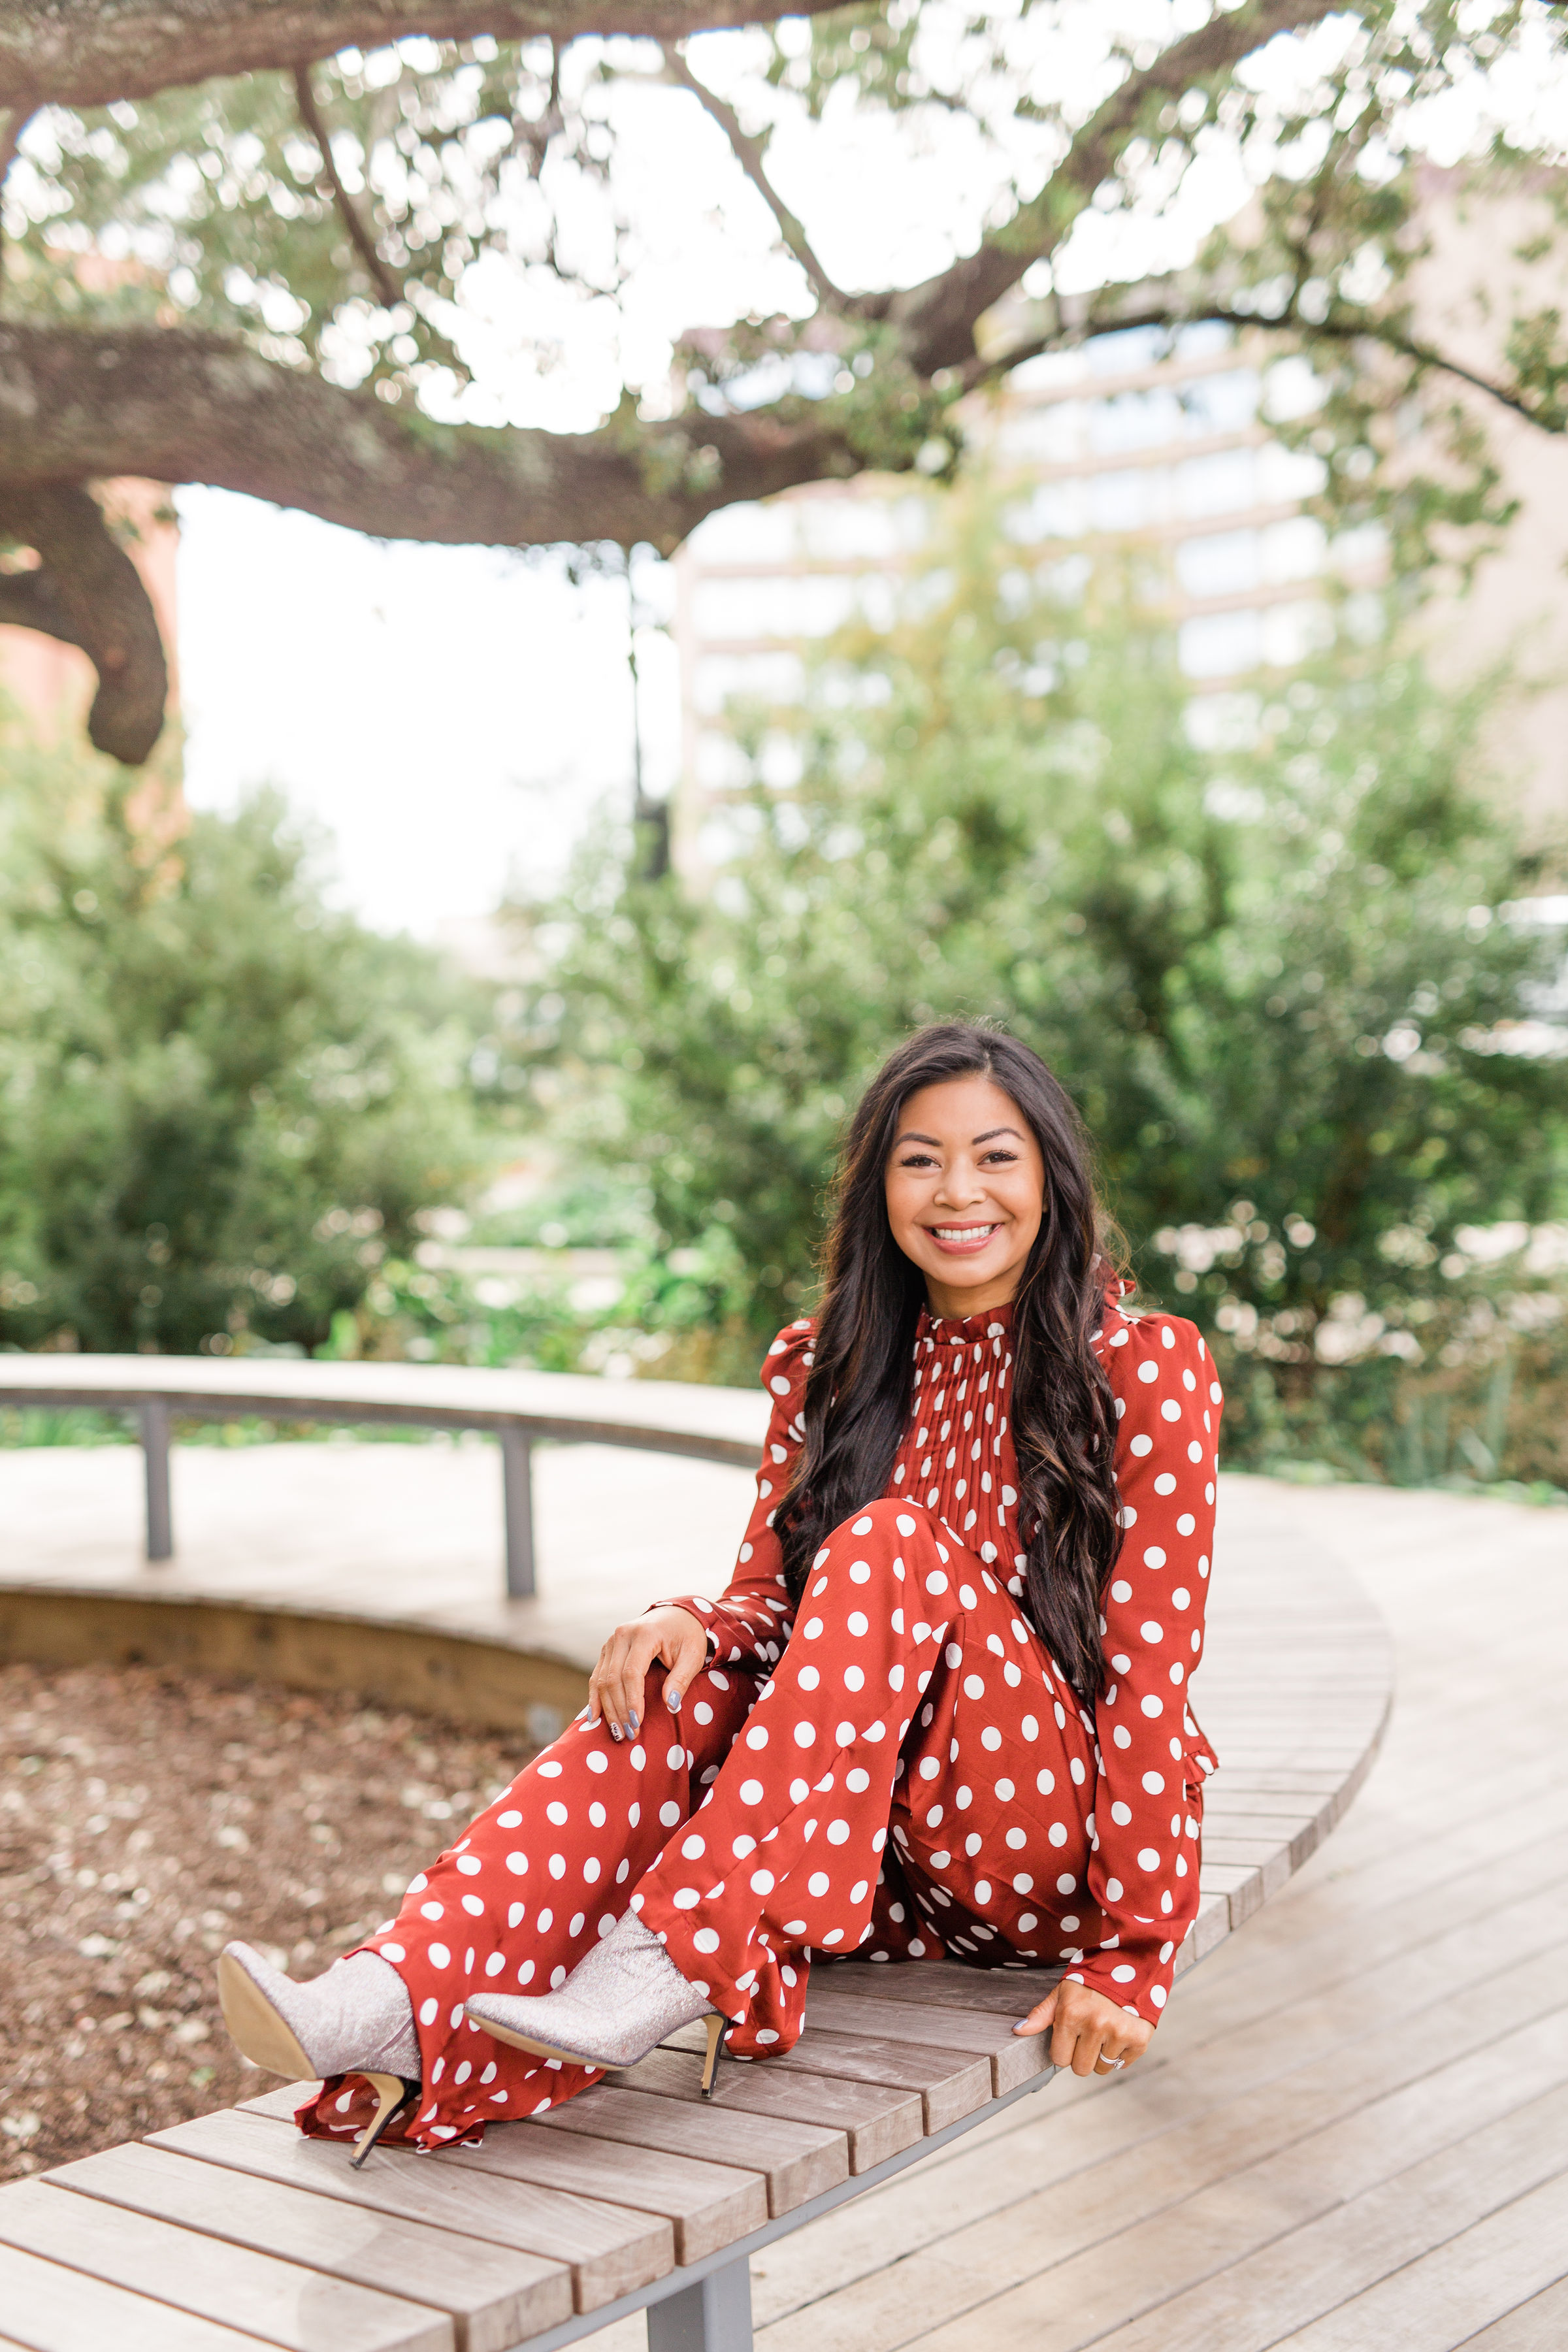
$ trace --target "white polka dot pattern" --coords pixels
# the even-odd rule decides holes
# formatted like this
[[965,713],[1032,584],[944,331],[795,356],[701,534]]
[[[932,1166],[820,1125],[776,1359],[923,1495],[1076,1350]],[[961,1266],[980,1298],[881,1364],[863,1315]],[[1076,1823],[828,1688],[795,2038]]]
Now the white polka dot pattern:
[[[1185,1702],[1185,1680],[1200,1662],[1215,1517],[1215,1457],[1222,1398],[1212,1359],[1193,1324],[1164,1313],[1128,1318],[1110,1298],[1093,1347],[1113,1390],[1118,1419],[1116,1475],[1122,1505],[1123,1543],[1104,1607],[1110,1678],[1090,1723],[1058,1677],[1047,1710],[1061,1739],[1081,1745],[1069,1759],[1071,1835],[1088,1841],[1087,1889],[1080,1879],[1068,1911],[1077,1921],[1082,1953],[1069,1971],[1154,2021],[1170,1984],[1173,1954],[1196,1912],[1202,1782],[1216,1759]],[[1017,1469],[1009,1426],[1012,1310],[957,1321],[921,1318],[909,1422],[889,1484],[888,1497],[910,1496],[971,1553],[967,1572],[984,1565],[1017,1596],[1026,1537],[1017,1525]],[[735,1576],[721,1601],[679,1596],[709,1626],[710,1650],[734,1666],[764,1672],[776,1664],[791,1622],[773,1514],[798,1446],[813,1327],[799,1321],[778,1334],[763,1371],[776,1400],[765,1451],[771,1492],[756,1505]],[[1045,1696],[1020,1654],[1017,1683],[1005,1667],[986,1700],[994,1738]],[[1105,1927],[1098,1937],[1089,1902]],[[1132,1979],[1110,1972],[1131,1965]]]
[[[409,1889],[398,1916],[366,1941],[404,1975],[418,2021],[426,2095],[414,2122],[393,2132],[434,2147],[562,2103],[597,2074],[496,2044],[463,2017],[468,1991],[555,1986],[629,1904],[665,1940],[677,1965],[736,2021],[732,2050],[756,2058],[792,2047],[801,2029],[811,1951],[884,1960],[951,1955],[991,1966],[1068,1963],[1068,1971],[1155,2022],[1165,2001],[1174,1953],[1196,1910],[1202,1780],[1214,1759],[1185,1705],[1184,1679],[1199,1658],[1212,1545],[1217,1383],[1196,1330],[1173,1317],[1125,1318],[1109,1303],[1096,1347],[1117,1399],[1124,1543],[1105,1606],[1110,1680],[1092,1715],[1082,1707],[1018,1608],[1024,1538],[1008,1409],[1011,1313],[920,1324],[910,1420],[886,1496],[831,1534],[815,1561],[801,1623],[794,1629],[772,1513],[798,1445],[811,1327],[782,1332],[763,1372],[775,1400],[758,1496],[735,1578],[721,1601],[681,1599],[709,1626],[710,1656],[675,1721],[663,1709],[661,1669],[648,1677],[643,1738],[617,1745],[579,1719]],[[305,2129],[337,2137],[363,2125],[367,2095],[352,2077],[300,2115]]]

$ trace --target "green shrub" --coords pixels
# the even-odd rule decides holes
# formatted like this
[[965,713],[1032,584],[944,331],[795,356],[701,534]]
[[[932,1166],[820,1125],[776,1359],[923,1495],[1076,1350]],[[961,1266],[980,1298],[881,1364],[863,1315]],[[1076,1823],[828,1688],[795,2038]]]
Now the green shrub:
[[357,1307],[385,1255],[413,1250],[416,1211],[460,1192],[479,1160],[478,1133],[466,1066],[479,1009],[435,958],[404,941],[380,938],[324,904],[303,842],[275,793],[258,793],[233,817],[197,813],[184,828],[153,790],[90,757],[7,748],[0,782],[0,1344],[186,1351],[269,1344],[311,1349],[327,1339],[333,1314]]
[[1415,656],[1352,644],[1198,724],[1167,643],[1113,597],[1065,600],[1029,573],[982,499],[953,505],[950,535],[891,632],[841,639],[816,671],[804,709],[734,714],[753,775],[792,746],[799,784],[738,795],[726,853],[706,882],[639,879],[613,841],[586,851],[566,902],[532,914],[548,978],[531,1013],[532,1050],[615,1098],[600,1150],[650,1200],[659,1250],[726,1252],[725,1316],[751,1347],[810,1298],[825,1179],[847,1109],[891,1042],[919,1022],[956,1013],[998,1017],[1040,1050],[1081,1103],[1145,1294],[1195,1316],[1229,1373],[1231,1460],[1324,1459],[1354,1475],[1434,1475],[1433,1407],[1410,1399],[1451,1392],[1442,1472],[1505,1460],[1568,1486],[1561,1430],[1531,1442],[1513,1407],[1500,1448],[1480,1434],[1499,1363],[1512,1362],[1516,1386],[1554,1377],[1562,1274],[1478,1267],[1458,1245],[1460,1229],[1563,1214],[1568,1067],[1536,1012],[1562,957],[1562,937],[1519,911],[1548,876],[1543,857],[1524,847],[1482,749],[1499,684],[1449,691]]

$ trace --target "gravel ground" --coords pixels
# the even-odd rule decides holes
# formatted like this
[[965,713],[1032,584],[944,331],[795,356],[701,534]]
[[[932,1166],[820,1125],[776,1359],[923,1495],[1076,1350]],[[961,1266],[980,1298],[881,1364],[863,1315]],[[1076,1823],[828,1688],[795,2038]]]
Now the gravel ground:
[[529,1759],[529,1743],[474,1735],[432,1718],[381,1712],[351,1696],[321,1697],[140,1668],[49,1672],[16,1664],[0,1668],[0,2007],[5,2059],[0,2097],[0,2179],[16,2178],[254,2095],[269,2082],[237,2057],[221,2027],[212,1958],[229,1937],[241,1935],[298,1977],[314,1976],[395,1909],[407,1879]]

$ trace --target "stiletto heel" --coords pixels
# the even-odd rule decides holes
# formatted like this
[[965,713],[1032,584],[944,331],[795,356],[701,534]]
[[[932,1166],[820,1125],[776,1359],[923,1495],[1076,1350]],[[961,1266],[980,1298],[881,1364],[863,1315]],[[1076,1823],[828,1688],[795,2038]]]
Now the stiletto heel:
[[296,2079],[359,2076],[371,2085],[377,2101],[375,2116],[356,2142],[351,2163],[359,2169],[392,2121],[417,2103],[423,2084],[405,2069],[421,2063],[407,1993],[391,1966],[371,1954],[355,1955],[310,1984],[297,1985],[250,1948],[234,1943],[219,1958],[217,1976],[224,2021],[238,2050],[257,2066]]
[[705,2100],[713,2097],[720,2060],[726,2049],[730,2021],[718,2011],[710,2011],[704,2021],[707,2035],[707,2043],[700,2080],[701,2095]]
[[353,2168],[360,2168],[389,2124],[418,2099],[421,2088],[420,2082],[405,2077],[374,2073],[363,2073],[363,2077],[375,2092],[379,2102],[376,2115],[356,2142],[351,2163]]

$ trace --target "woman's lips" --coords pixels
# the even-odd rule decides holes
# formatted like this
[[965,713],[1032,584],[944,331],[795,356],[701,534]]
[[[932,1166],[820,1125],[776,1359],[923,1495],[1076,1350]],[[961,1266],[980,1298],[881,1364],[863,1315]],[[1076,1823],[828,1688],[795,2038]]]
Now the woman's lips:
[[926,1228],[929,1237],[942,1254],[955,1256],[974,1255],[984,1250],[999,1229],[999,1223],[991,1223],[963,1227]]

